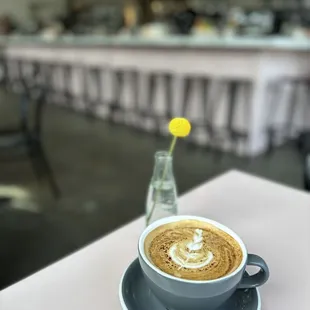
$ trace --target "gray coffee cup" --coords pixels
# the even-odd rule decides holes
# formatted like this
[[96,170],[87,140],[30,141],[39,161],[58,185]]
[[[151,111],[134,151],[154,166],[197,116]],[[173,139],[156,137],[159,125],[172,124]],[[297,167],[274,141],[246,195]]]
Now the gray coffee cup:
[[[144,230],[139,239],[138,249],[139,255],[139,260],[145,279],[153,293],[162,303],[168,310],[215,310],[227,301],[237,289],[241,289],[254,288],[262,285],[269,279],[269,270],[265,261],[259,256],[252,254],[248,254],[245,244],[237,234],[225,226],[217,222],[202,217],[192,216],[173,216],[156,221]],[[243,258],[239,267],[232,273],[219,279],[206,281],[197,281],[178,278],[168,274],[162,271],[150,262],[144,251],[144,241],[148,234],[156,228],[168,223],[191,219],[209,223],[224,231],[234,238],[239,244],[243,253]],[[245,272],[246,266],[256,266],[260,268],[259,272],[251,276],[245,276]]]

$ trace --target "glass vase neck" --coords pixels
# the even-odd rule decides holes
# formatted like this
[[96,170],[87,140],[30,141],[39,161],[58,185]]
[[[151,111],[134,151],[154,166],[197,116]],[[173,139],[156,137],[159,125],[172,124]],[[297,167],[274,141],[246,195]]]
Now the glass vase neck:
[[153,174],[153,179],[165,181],[165,180],[173,178],[172,163],[172,155],[170,154],[166,151],[159,151],[155,153],[155,164]]

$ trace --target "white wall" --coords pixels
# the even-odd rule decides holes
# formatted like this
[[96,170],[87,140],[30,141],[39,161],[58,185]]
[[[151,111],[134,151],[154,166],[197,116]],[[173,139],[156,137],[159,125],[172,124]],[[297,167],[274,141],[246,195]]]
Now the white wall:
[[47,6],[42,7],[42,13],[44,17],[48,18],[56,13],[56,14],[60,14],[64,12],[65,8],[65,0],[0,0],[0,15],[7,14],[11,15],[18,23],[25,25],[31,21],[29,5],[32,4],[41,4]]

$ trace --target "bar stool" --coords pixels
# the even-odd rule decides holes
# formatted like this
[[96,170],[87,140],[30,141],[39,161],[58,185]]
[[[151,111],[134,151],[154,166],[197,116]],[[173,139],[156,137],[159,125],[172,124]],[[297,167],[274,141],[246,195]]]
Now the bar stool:
[[124,77],[125,71],[119,70],[115,70],[111,72],[112,84],[112,99],[109,104],[108,107],[109,108],[108,119],[110,123],[115,123],[116,121],[116,117],[121,115],[122,118],[123,114],[122,116],[123,109],[121,101],[121,97],[124,85]]
[[48,62],[43,65],[44,71],[46,81],[48,85],[49,93],[52,99],[53,103],[62,104],[62,107],[71,108],[73,103],[72,88],[72,81],[73,77],[72,70],[73,65],[67,63],[61,62],[55,63],[57,62]]
[[55,79],[54,75],[56,67],[54,63],[45,60],[36,63],[37,70],[38,72],[37,76],[38,82],[45,90],[47,95],[46,96],[46,101],[53,104],[57,102],[56,98],[55,98],[57,93],[55,83],[54,81]]
[[[219,84],[218,92],[216,96],[215,105],[220,105],[221,97],[226,93],[226,107],[226,111],[223,122],[222,128],[217,128],[214,133],[219,144],[223,144],[227,143],[230,144],[230,150],[238,154],[239,147],[240,143],[246,146],[248,139],[248,129],[250,118],[250,112],[253,90],[253,81],[245,78],[229,78],[223,77],[216,80]],[[215,109],[219,110],[220,106],[216,106]]]
[[64,83],[62,91],[62,97],[63,97],[65,101],[65,105],[69,108],[72,108],[73,106],[74,101],[73,88],[73,64],[65,64],[61,67],[62,71],[63,69]]
[[[275,146],[288,140],[296,138],[298,135],[302,134],[310,122],[310,99],[310,76],[304,76],[300,77],[282,77],[269,83],[269,110],[267,122],[267,135],[268,141],[267,152],[269,153],[274,150]],[[301,108],[302,118],[298,123],[296,119],[298,108]],[[306,97],[305,104],[300,100],[299,96],[302,89]],[[290,90],[288,94],[285,101],[285,90]],[[282,119],[278,125],[279,119],[279,115],[282,116]]]
[[[144,81],[146,85],[145,86],[146,92],[144,95],[143,106],[139,105],[136,112],[139,118],[138,125],[140,129],[143,129],[145,123],[150,121],[152,128],[152,132],[155,136],[159,136],[167,133],[167,130],[163,129],[167,127],[167,122],[172,118],[173,114],[173,75],[168,72],[152,72],[146,74]],[[156,91],[160,91],[160,80],[162,80],[163,92],[163,107],[161,110],[156,108]]]
[[[209,142],[209,147],[213,141],[213,133],[212,114],[209,97],[210,93],[211,84],[211,80],[209,77],[196,75],[185,75],[183,78],[183,98],[181,108],[181,115],[191,120],[192,127],[191,131],[191,135],[185,141],[188,148],[193,148],[198,147],[198,142],[196,141],[196,137],[201,130],[206,134]],[[199,88],[198,95],[199,100],[198,107],[193,106],[192,96],[195,95],[194,90],[198,83]],[[196,107],[195,115],[192,118],[193,111]]]
[[[245,143],[248,137],[246,129],[241,129],[238,123],[240,104],[241,94],[247,106],[243,108],[247,112],[250,104],[252,93],[252,81],[245,79],[220,77],[222,78],[215,78],[196,75],[184,76],[182,115],[191,119],[192,125],[192,138],[186,139],[189,148],[197,147],[197,142],[196,135],[202,130],[207,140],[204,144],[206,145],[206,149],[210,149],[220,154],[225,149],[227,144],[231,145],[231,149],[238,153],[238,147],[240,142]],[[201,87],[198,94],[199,100],[199,105],[196,114],[199,113],[199,119],[194,120],[189,116],[191,112],[192,107],[190,95],[193,91],[196,83]],[[244,114],[244,123],[249,117],[249,113]]]
[[[112,100],[108,103],[109,115],[109,121],[112,123],[119,122],[125,124],[129,118],[135,122],[132,122],[132,126],[137,129],[139,127],[135,121],[138,114],[140,110],[139,105],[139,74],[135,68],[130,68],[120,69],[118,68],[113,70],[111,74],[112,80]],[[126,80],[130,82],[130,88],[132,91],[132,101],[130,105],[126,104],[122,99],[124,93]]]
[[38,81],[38,76],[40,73],[40,66],[38,61],[29,59],[30,60],[23,60],[21,65],[20,68],[20,77],[27,82],[28,85],[36,84],[40,81]]
[[[83,66],[83,95],[85,107],[86,115],[91,118],[94,118],[97,114],[98,107],[102,104],[103,100],[102,76],[102,68],[98,67],[91,67],[88,65]],[[95,97],[93,94],[93,90],[95,90]]]

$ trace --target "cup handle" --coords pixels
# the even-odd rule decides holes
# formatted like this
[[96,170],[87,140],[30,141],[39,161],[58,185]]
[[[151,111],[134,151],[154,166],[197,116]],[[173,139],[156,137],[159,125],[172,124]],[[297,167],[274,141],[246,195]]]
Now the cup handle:
[[238,286],[238,289],[246,289],[255,288],[262,285],[268,280],[269,276],[269,269],[265,261],[259,256],[252,254],[248,254],[247,265],[260,267],[260,271],[257,273],[253,275],[249,276],[246,274],[244,274],[242,279]]

